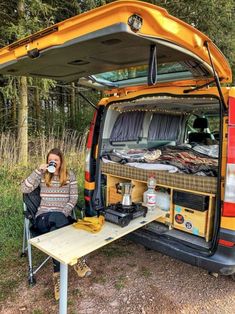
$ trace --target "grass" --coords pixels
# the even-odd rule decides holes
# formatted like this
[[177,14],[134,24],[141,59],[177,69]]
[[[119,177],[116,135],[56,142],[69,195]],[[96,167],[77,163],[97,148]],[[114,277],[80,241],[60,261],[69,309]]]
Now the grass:
[[32,314],[42,314],[45,312],[42,310],[38,309],[34,309],[32,312]]
[[125,287],[126,277],[124,275],[120,275],[117,279],[114,286],[115,286],[116,289],[119,290],[123,289]]
[[18,287],[18,278],[14,279],[13,278],[9,278],[3,281],[0,281],[0,302],[4,301],[8,295]]
[[[37,155],[31,154],[31,160],[28,166],[24,167],[16,163],[11,162],[16,160],[16,151],[12,149],[12,145],[8,150],[9,142],[9,137],[4,137],[0,135],[0,145],[1,149],[0,156],[0,240],[0,269],[7,269],[7,272],[0,271],[0,303],[9,298],[14,299],[14,293],[24,279],[26,281],[27,262],[27,258],[19,258],[22,249],[23,229],[23,210],[22,195],[20,187],[20,182],[28,176],[34,168],[36,168],[41,162],[42,157],[45,155],[45,147],[47,148],[51,145],[48,150],[54,146],[60,147],[66,151],[66,158],[68,166],[77,174],[79,190],[79,204],[83,207],[83,187],[84,181],[83,176],[84,153],[83,137],[77,147],[78,138],[72,137],[69,143],[69,136],[64,136],[64,141],[59,143],[51,138],[49,142],[42,143],[42,139],[40,139],[43,148],[41,152],[37,151]],[[34,257],[34,261],[41,259],[42,254],[35,252]],[[41,314],[41,309],[34,309],[32,313]],[[76,142],[72,146],[72,141]]]
[[94,282],[96,282],[98,284],[105,284],[107,282],[107,278],[103,276],[97,276],[94,278]]
[[20,178],[21,174],[16,170],[15,172],[11,173],[1,169],[0,172],[0,205],[1,203],[0,212],[0,247],[2,248],[0,251],[0,266],[7,258],[7,257],[12,255],[12,252],[18,251],[20,245],[20,241],[18,240],[22,238],[23,219],[22,212],[22,198],[19,187]]
[[151,277],[152,273],[151,272],[148,268],[144,267],[141,267],[140,274],[144,277],[148,278]]
[[13,301],[17,293],[15,293],[17,289],[21,282],[27,278],[26,275],[26,270],[27,268],[25,264],[25,259],[22,259],[18,258],[17,254],[15,254],[12,259],[10,255],[9,256],[4,263],[3,261],[1,265],[2,272],[1,270],[0,285],[0,303],[4,301],[7,297],[11,296],[11,298]]
[[119,241],[115,241],[117,242],[110,244],[112,245],[104,246],[104,247],[100,249],[100,252],[110,260],[113,258],[118,257],[124,257],[129,255],[130,253],[127,248],[119,244],[122,243]]

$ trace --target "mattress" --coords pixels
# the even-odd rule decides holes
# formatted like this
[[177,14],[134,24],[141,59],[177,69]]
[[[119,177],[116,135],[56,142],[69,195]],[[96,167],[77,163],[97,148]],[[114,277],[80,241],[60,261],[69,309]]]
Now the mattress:
[[166,171],[161,171],[147,170],[135,168],[127,165],[123,165],[116,163],[102,163],[101,168],[103,173],[110,174],[112,175],[130,179],[135,180],[143,181],[147,181],[150,175],[154,175],[156,179],[157,184],[182,189],[195,191],[213,194],[216,194],[217,188],[217,178],[213,177],[201,176],[189,174],[175,173],[170,173]]

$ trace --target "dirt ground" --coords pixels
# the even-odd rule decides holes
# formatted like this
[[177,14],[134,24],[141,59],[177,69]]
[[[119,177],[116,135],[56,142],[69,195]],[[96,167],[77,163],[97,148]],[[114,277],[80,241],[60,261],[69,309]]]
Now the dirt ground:
[[[235,313],[235,282],[228,277],[213,277],[204,270],[181,262],[151,250],[146,250],[143,246],[132,243],[125,239],[121,239],[91,254],[88,259],[88,263],[92,270],[92,275],[84,279],[79,279],[71,267],[69,271],[68,313],[85,314],[133,314],[178,313]],[[37,282],[35,286],[29,288],[25,272],[22,277],[22,268],[27,272],[27,264],[24,260],[23,266],[18,268],[18,273],[15,265],[15,276],[22,278],[21,285],[13,288],[9,293],[9,297],[0,306],[0,313],[9,314],[21,313],[25,314],[58,313],[58,302],[53,300],[52,269],[51,260],[37,275]]]

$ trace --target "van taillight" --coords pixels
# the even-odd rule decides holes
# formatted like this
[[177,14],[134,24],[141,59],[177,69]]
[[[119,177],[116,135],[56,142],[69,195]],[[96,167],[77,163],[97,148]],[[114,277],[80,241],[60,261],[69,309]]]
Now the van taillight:
[[86,148],[85,159],[85,179],[86,181],[90,181],[90,162],[91,150],[90,148]]
[[219,244],[224,246],[231,247],[235,246],[235,243],[233,242],[221,239],[219,239]]
[[86,148],[85,161],[85,179],[86,181],[90,181],[90,174],[91,156],[91,152],[93,140],[95,124],[97,116],[97,111],[95,111],[94,114],[92,121],[90,125],[89,133],[88,135]]
[[235,217],[235,98],[231,97],[229,99],[229,105],[228,136],[227,159],[226,177],[225,186],[224,204],[223,209],[223,216]]

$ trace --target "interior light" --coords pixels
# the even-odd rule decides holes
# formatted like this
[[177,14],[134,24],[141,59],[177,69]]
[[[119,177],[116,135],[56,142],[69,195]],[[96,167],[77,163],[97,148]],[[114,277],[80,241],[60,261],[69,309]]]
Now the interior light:
[[137,14],[135,14],[131,15],[128,19],[128,24],[130,27],[132,31],[136,32],[140,30],[142,26],[143,22],[143,20],[141,16]]

